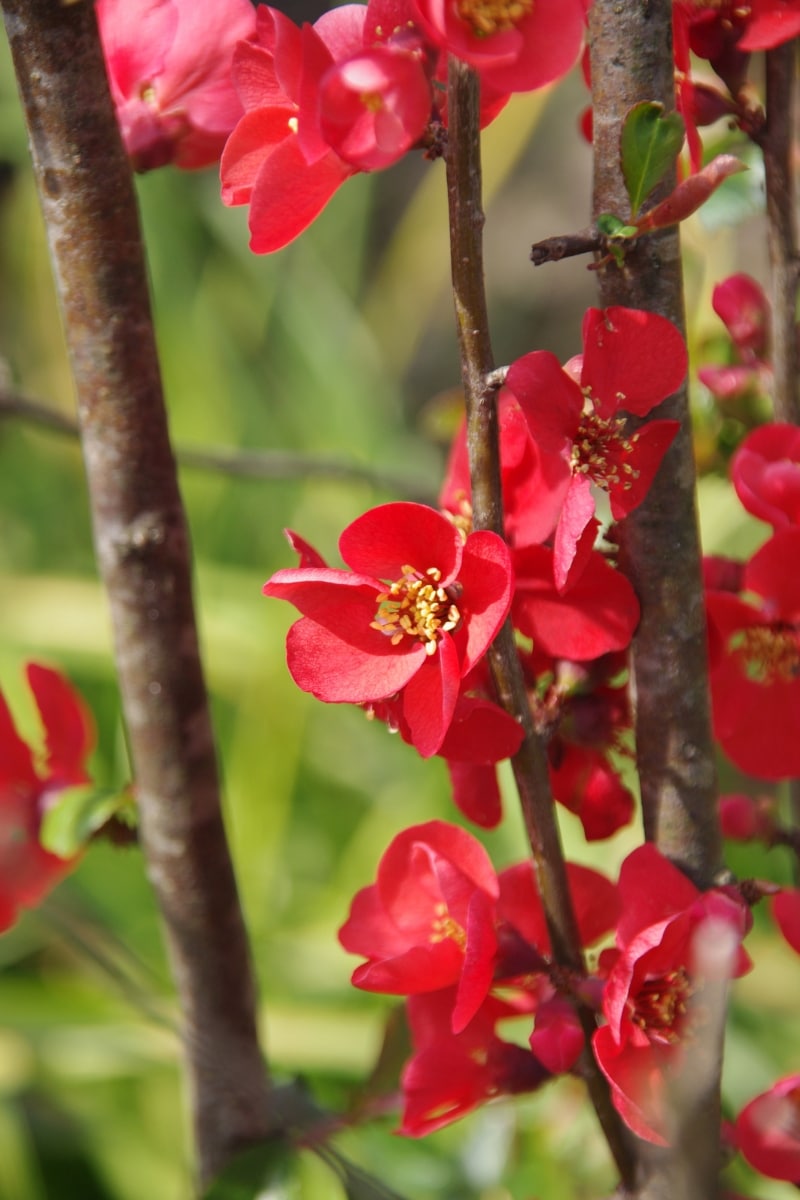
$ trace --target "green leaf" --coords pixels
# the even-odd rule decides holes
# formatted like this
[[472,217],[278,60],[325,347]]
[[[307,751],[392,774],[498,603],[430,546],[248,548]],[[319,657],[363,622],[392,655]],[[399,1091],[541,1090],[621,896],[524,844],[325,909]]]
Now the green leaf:
[[625,223],[620,217],[611,213],[603,213],[598,216],[596,224],[600,233],[607,237],[622,239],[629,239],[636,236],[638,232],[636,226]]
[[683,144],[685,129],[683,120],[677,112],[665,113],[662,104],[646,101],[632,107],[625,118],[621,138],[621,162],[623,175],[631,206],[631,215],[635,217],[644,201],[671,168]]
[[347,1200],[405,1200],[402,1196],[378,1179],[347,1159],[332,1147],[325,1145],[318,1145],[313,1147],[314,1152],[325,1161],[338,1177],[344,1188]]
[[251,1148],[236,1156],[215,1180],[203,1195],[203,1200],[267,1200],[288,1200],[290,1184],[290,1170],[294,1155],[283,1139],[274,1139]]
[[59,793],[46,812],[42,823],[40,839],[45,849],[63,858],[69,858],[79,853],[93,836],[104,826],[113,820],[130,829],[135,829],[137,817],[135,803],[130,791],[117,792],[86,785],[69,788]]

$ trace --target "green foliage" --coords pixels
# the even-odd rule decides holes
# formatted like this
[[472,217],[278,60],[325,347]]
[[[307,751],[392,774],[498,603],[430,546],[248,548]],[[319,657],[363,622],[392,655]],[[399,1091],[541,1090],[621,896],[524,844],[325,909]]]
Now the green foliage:
[[622,170],[631,208],[631,217],[635,217],[646,199],[673,166],[683,143],[685,132],[683,120],[677,112],[665,113],[662,103],[644,101],[634,106],[628,113],[623,126],[620,148]]

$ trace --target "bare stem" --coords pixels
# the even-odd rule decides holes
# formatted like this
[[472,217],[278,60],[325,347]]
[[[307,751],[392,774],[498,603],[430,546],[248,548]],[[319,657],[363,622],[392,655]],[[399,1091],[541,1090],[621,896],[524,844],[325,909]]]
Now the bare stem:
[[[175,445],[174,453],[179,466],[222,474],[237,478],[267,480],[317,478],[363,482],[391,493],[427,504],[435,504],[435,494],[428,483],[420,479],[416,481],[406,473],[398,474],[367,464],[335,457],[280,450],[202,448],[198,446]],[[68,416],[52,407],[16,393],[0,388],[0,417],[14,417],[52,432],[75,438],[79,436],[78,424]]]
[[[496,390],[484,284],[482,237],[484,218],[482,210],[478,78],[473,69],[451,57],[448,84],[448,146],[446,158],[450,224],[452,281],[465,396],[474,526],[504,535],[496,399]],[[522,746],[512,763],[555,961],[578,972],[585,969],[555,815],[544,744],[535,730],[511,624],[507,620],[489,653],[490,664],[499,701],[526,731]],[[627,1138],[610,1100],[608,1086],[588,1048],[582,1064],[590,1094],[622,1179],[630,1182],[635,1172]],[[581,1012],[588,1041],[595,1026],[591,1014]]]
[[764,155],[769,247],[772,283],[772,355],[774,371],[774,407],[776,420],[800,424],[800,396],[798,389],[800,370],[796,314],[800,266],[797,241],[796,192],[793,163],[794,133],[796,126],[797,85],[796,80],[796,43],[789,42],[766,53],[766,123],[760,141]]
[[[715,757],[710,722],[707,655],[700,550],[695,507],[695,479],[686,385],[657,409],[657,417],[678,419],[682,426],[645,501],[620,526],[622,562],[639,596],[643,616],[634,642],[637,753],[646,836],[702,887],[710,887],[721,866],[721,839],[716,811]],[[645,100],[661,102],[668,111],[674,108],[671,0],[595,0],[590,16],[593,92],[594,156],[594,213],[627,211],[628,202],[620,167],[620,136],[625,115],[634,104]],[[674,1152],[659,1162],[642,1196],[681,1195],[686,1200],[709,1200],[717,1194],[719,1162],[719,1046],[716,1070],[707,1074],[709,1083],[680,1116]],[[638,240],[627,253],[623,270],[610,263],[597,272],[601,304],[640,308],[664,315],[685,331],[679,233],[672,228]],[[675,186],[674,171],[651,200],[655,204]]]
[[164,922],[182,1013],[182,1027],[201,1181],[211,1178],[238,1147],[257,1141],[270,1132],[268,1080],[257,1040],[254,984],[246,935],[222,821],[215,751],[198,646],[191,589],[189,540],[167,428],[135,198],[111,103],[92,4],[59,4],[49,0],[3,0],[3,9],[24,109],[73,369],[99,567],[108,593],[118,670],[140,810],[142,849]]

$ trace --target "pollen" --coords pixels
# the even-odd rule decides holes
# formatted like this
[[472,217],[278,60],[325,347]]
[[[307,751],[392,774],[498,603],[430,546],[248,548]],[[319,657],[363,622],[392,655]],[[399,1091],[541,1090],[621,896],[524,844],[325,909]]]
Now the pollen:
[[482,38],[511,31],[534,10],[534,0],[457,0],[457,11],[462,20],[469,26],[476,37]]
[[752,682],[767,685],[778,682],[787,683],[800,679],[800,632],[794,625],[776,623],[768,625],[756,625],[736,632],[730,639],[729,650],[740,665],[747,679]]
[[587,475],[597,484],[607,490],[612,486],[629,489],[640,473],[628,462],[639,435],[627,436],[625,432],[626,422],[623,417],[603,418],[593,409],[588,409],[582,416],[573,444],[571,459],[574,473]]
[[696,989],[685,968],[681,966],[663,975],[647,981],[642,985],[635,997],[631,1020],[653,1040],[673,1045],[686,1033],[685,1024],[689,1002]]
[[440,901],[435,907],[433,919],[429,941],[434,945],[449,939],[453,941],[464,951],[466,944],[466,934],[462,926],[451,917],[446,904]]
[[442,636],[455,630],[461,622],[461,614],[455,602],[458,584],[445,588],[441,586],[441,571],[433,566],[422,573],[407,564],[402,567],[403,575],[385,592],[379,593],[376,598],[378,605],[376,616],[370,627],[390,638],[392,645],[399,645],[406,637],[415,638],[424,644],[427,655],[433,655]]
[[369,112],[376,113],[381,111],[384,107],[384,99],[381,94],[374,92],[369,93],[362,93],[359,98],[361,103]]

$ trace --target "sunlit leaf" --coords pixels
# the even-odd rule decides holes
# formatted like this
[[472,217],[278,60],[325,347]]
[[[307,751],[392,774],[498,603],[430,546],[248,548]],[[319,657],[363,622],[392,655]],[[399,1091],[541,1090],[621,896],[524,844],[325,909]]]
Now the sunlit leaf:
[[685,132],[684,121],[677,112],[665,113],[662,104],[646,101],[634,106],[627,114],[623,127],[620,146],[622,171],[633,215],[637,213],[644,201],[672,167],[683,143]]

